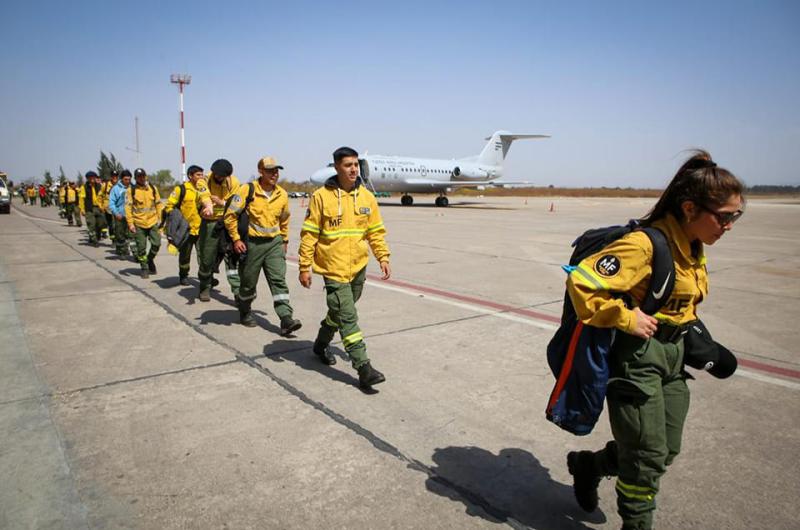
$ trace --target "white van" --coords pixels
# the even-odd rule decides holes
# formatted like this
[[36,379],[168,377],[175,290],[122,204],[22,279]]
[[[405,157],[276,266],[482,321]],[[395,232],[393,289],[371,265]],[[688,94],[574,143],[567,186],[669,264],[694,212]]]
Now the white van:
[[11,206],[11,195],[9,190],[4,180],[0,179],[0,214],[9,214]]

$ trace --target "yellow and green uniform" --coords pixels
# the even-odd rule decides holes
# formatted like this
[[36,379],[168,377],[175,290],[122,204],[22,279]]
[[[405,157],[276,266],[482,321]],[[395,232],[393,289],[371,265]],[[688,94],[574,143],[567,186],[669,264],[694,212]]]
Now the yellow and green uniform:
[[[218,266],[222,257],[218,254],[219,240],[223,232],[219,229],[215,229],[217,224],[221,223],[225,207],[214,204],[213,209],[213,216],[209,219],[203,219],[200,226],[198,244],[199,266],[198,279],[200,284],[198,288],[201,292],[210,288],[213,280],[213,273]],[[234,174],[218,183],[210,171],[205,180],[207,191],[198,194],[201,201],[211,201],[211,195],[226,201],[239,189],[240,183]],[[225,259],[226,276],[234,296],[238,296],[240,282],[238,270],[228,258]]]
[[385,241],[385,229],[376,200],[370,191],[360,184],[347,193],[337,186],[327,184],[315,191],[310,200],[309,208],[302,227],[299,263],[300,271],[312,271],[329,279],[344,283],[351,281],[368,263],[368,246],[371,250],[379,262],[388,261],[390,253]]
[[103,212],[109,234],[112,241],[115,237],[114,221],[114,216],[110,213],[109,200],[111,190],[114,186],[111,180],[107,180],[102,183],[100,194],[101,211]]
[[[683,366],[683,339],[679,332],[661,340],[661,334],[646,340],[631,334],[636,327],[636,316],[615,293],[628,293],[634,305],[640,304],[649,287],[653,249],[650,239],[643,232],[632,232],[581,262],[568,278],[567,289],[578,316],[585,323],[597,327],[613,327],[619,330],[609,358],[610,374],[607,398],[610,422],[614,440],[593,456],[598,475],[617,475],[618,509],[626,528],[650,528],[661,477],[680,451],[682,432],[689,404],[689,391]],[[696,307],[708,294],[708,277],[702,244],[690,242],[676,219],[669,214],[651,225],[666,234],[674,262],[675,286],[667,302],[656,315],[660,328],[671,329],[697,319]]]
[[[203,179],[199,179],[194,184],[190,181],[175,187],[167,199],[164,210],[168,214],[180,203],[179,210],[189,226],[189,236],[179,249],[179,276],[184,279],[189,274],[192,249],[197,245],[198,237],[202,219],[199,213],[202,203],[199,195],[207,193],[207,185]],[[184,196],[181,202],[181,189],[184,189]]]
[[64,203],[67,218],[69,225],[73,225],[73,218],[75,223],[78,227],[82,226],[79,202],[79,192],[77,189],[68,186],[65,190]]
[[[148,262],[152,262],[159,250],[161,241],[158,225],[161,215],[162,206],[158,190],[147,182],[144,186],[131,185],[127,188],[125,206],[126,218],[129,228],[133,226],[137,229],[133,235],[136,245],[137,258],[143,270],[147,268]],[[149,240],[150,248],[148,253],[147,244]]]
[[100,183],[93,185],[87,182],[81,188],[79,201],[81,212],[85,217],[88,231],[90,244],[97,245],[100,239],[103,228],[105,228],[105,217],[101,209],[101,197],[100,193],[101,187]]
[[[281,319],[292,317],[293,312],[286,280],[286,268],[284,244],[288,242],[288,229],[290,217],[288,195],[282,187],[276,185],[272,191],[266,192],[257,181],[242,185],[232,197],[230,205],[224,216],[225,228],[233,241],[241,240],[238,231],[238,215],[246,208],[249,219],[247,238],[247,256],[239,261],[239,274],[241,281],[239,292],[240,307],[245,313],[249,311],[250,305],[256,297],[256,288],[260,272],[263,271],[272,295],[274,309]],[[247,200],[252,185],[253,190],[252,199],[248,204]]]
[[372,193],[364,187],[359,179],[352,190],[346,191],[339,187],[336,177],[332,177],[312,195],[306,217],[302,226],[299,256],[299,271],[312,271],[324,277],[328,313],[322,322],[317,339],[318,344],[328,345],[338,329],[344,345],[356,370],[368,362],[365,343],[359,326],[355,305],[361,295],[365,280],[369,246],[378,262],[388,262],[390,254],[385,238],[386,232],[377,203]]

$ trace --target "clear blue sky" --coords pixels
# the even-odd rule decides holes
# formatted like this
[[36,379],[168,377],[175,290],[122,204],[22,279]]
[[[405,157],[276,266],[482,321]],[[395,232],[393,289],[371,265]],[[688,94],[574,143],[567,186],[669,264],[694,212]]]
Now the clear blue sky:
[[800,1],[700,2],[432,2],[149,2],[52,2],[5,0],[1,1],[0,168],[17,181],[63,166],[68,177],[95,167],[101,148],[134,167],[134,116],[139,116],[143,167],[180,173],[177,87],[168,83],[171,72],[193,75],[185,96],[187,160],[207,168],[216,157],[230,158],[239,177],[250,178],[260,155],[273,154],[284,164],[284,177],[302,181],[329,160],[330,153],[341,144],[372,153],[448,158],[476,155],[494,130],[551,134],[553,139],[515,143],[506,162],[507,177],[564,186],[664,186],[690,147],[707,147],[718,162],[752,184],[800,184]]

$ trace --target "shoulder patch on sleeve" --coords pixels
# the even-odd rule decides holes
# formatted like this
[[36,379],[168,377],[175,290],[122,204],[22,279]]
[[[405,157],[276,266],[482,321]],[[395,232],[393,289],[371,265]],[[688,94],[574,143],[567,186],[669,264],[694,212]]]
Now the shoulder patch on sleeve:
[[617,256],[610,254],[602,256],[595,261],[594,268],[595,272],[601,276],[606,277],[612,277],[619,273],[621,266],[621,261]]
[[370,215],[371,211],[372,210],[368,207],[362,207],[359,209],[359,213],[363,215]]

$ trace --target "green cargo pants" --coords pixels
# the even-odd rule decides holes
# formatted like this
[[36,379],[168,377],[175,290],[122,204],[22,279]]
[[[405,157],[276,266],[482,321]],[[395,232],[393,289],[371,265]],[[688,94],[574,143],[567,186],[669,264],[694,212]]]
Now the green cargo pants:
[[683,339],[675,343],[663,343],[655,339],[645,340],[619,332],[610,357],[610,376],[607,397],[609,416],[614,441],[595,454],[595,466],[599,475],[618,476],[616,486],[618,511],[626,529],[651,529],[660,479],[680,451],[683,426],[689,407],[690,395],[683,371]]
[[[136,257],[143,270],[147,268],[149,259],[155,258],[160,248],[161,238],[158,225],[156,224],[149,228],[136,227],[136,231],[133,235],[136,243]],[[148,253],[147,245],[148,239],[150,243],[150,248]]]
[[127,222],[125,218],[119,220],[115,218],[114,228],[115,230],[115,239],[114,239],[116,254],[122,256],[127,256],[129,253],[128,242],[131,237],[128,227]]
[[[210,288],[212,283],[214,271],[218,266],[218,254],[219,238],[222,232],[213,230],[217,223],[223,223],[223,221],[202,220],[200,228],[198,242],[199,271],[198,273],[199,287],[200,291]],[[240,280],[239,273],[237,267],[233,266],[228,257],[224,259],[227,280],[235,297],[239,296]]]
[[86,211],[85,215],[86,219],[87,228],[89,235],[89,241],[91,244],[95,244],[99,242],[101,235],[102,229],[105,228],[105,220],[104,213],[96,206],[90,211]]
[[66,218],[69,225],[73,225],[73,223],[79,227],[82,226],[80,211],[78,206],[74,204],[65,204],[65,208]]
[[239,299],[245,302],[250,302],[256,298],[256,288],[260,273],[263,269],[271,293],[275,311],[279,318],[291,317],[293,312],[290,302],[289,290],[286,281],[286,262],[283,247],[283,238],[279,235],[274,238],[258,238],[250,237],[247,243],[247,255],[239,264],[239,275],[241,279],[241,285],[239,291]]
[[[185,278],[189,276],[191,256],[193,248],[197,247],[199,235],[192,235],[190,234],[179,249],[179,278]],[[199,259],[199,250],[198,252],[198,261]]]
[[110,240],[114,240],[116,236],[115,224],[116,218],[109,212],[104,212],[104,217]]
[[355,277],[350,283],[342,283],[324,278],[328,311],[326,317],[321,323],[316,342],[326,345],[330,343],[338,329],[345,349],[351,360],[353,367],[357,369],[369,361],[363,336],[358,324],[358,317],[355,305],[361,296],[366,278],[366,266]]

